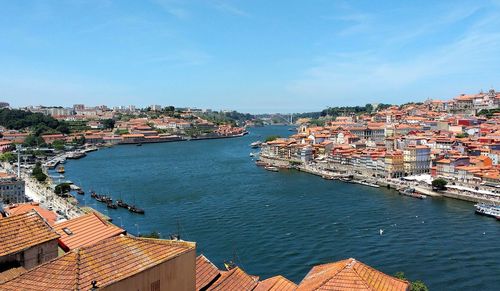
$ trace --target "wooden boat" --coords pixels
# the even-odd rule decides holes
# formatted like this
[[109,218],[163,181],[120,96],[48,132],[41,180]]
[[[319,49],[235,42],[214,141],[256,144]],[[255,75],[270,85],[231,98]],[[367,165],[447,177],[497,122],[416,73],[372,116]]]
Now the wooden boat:
[[139,208],[134,205],[131,206],[130,207],[129,205],[128,210],[131,212],[139,214],[145,214],[145,211],[143,209]]
[[107,207],[112,209],[116,209],[118,208],[117,205],[111,202],[108,202],[106,205]]
[[116,202],[118,207],[127,208],[128,210],[129,205],[121,200],[117,200]]
[[399,194],[419,199],[425,199],[426,197],[425,195],[414,192],[416,191],[412,188],[409,188],[399,191]]
[[56,171],[61,174],[65,173],[65,169],[64,166],[59,166]]

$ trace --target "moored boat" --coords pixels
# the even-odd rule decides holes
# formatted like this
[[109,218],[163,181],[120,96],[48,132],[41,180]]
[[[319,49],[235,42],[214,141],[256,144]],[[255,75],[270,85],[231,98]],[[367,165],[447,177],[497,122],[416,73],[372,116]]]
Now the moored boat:
[[264,166],[269,165],[267,163],[260,160],[258,160],[255,162],[257,166]]
[[118,208],[117,205],[111,202],[107,202],[106,206],[109,208],[113,209],[117,209]]
[[127,203],[126,203],[121,200],[117,200],[116,203],[118,207],[127,208],[128,210],[128,206],[129,207]]
[[279,170],[279,168],[274,166],[265,166],[264,168],[269,171],[278,172]]
[[131,206],[130,207],[129,205],[128,210],[131,212],[139,214],[143,214],[146,212],[143,209],[139,208],[134,205]]
[[262,142],[263,141],[255,141],[257,142],[252,142],[250,145],[251,148],[259,148],[261,146]]
[[82,195],[86,194],[85,193],[82,189],[78,189],[77,192],[77,194]]
[[400,190],[399,193],[401,195],[403,195],[419,199],[425,199],[426,197],[426,195],[420,194],[415,192],[415,189],[411,188],[405,188],[407,189]]
[[65,170],[64,165],[63,167],[62,165],[58,167],[56,171],[61,174],[65,173]]
[[500,206],[482,203],[480,203],[475,205],[475,213],[479,215],[481,215],[493,217],[497,219],[498,220],[500,220]]

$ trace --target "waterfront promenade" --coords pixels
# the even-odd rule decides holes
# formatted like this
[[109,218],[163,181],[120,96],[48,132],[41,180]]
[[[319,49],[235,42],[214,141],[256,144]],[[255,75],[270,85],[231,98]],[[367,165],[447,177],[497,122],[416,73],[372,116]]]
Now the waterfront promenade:
[[478,191],[475,193],[471,191],[465,191],[462,189],[476,190],[471,188],[477,185],[472,186],[463,184],[459,185],[450,185],[447,190],[437,192],[433,190],[431,185],[423,181],[412,180],[408,178],[404,179],[400,179],[381,177],[375,177],[368,175],[363,175],[353,170],[348,166],[340,167],[329,167],[326,165],[313,162],[305,163],[298,165],[292,165],[291,161],[274,157],[269,157],[261,154],[259,159],[263,162],[273,166],[284,168],[292,168],[315,175],[336,178],[334,179],[348,178],[354,181],[362,181],[399,190],[410,187],[427,196],[452,198],[472,202],[478,202],[485,203],[500,204],[500,195],[484,189],[478,187]]

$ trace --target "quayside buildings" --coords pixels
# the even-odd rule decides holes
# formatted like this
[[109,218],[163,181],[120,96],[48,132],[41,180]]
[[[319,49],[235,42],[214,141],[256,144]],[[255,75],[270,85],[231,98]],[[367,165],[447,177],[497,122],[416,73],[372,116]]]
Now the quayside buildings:
[[324,126],[317,126],[306,123],[299,126],[296,133],[287,138],[281,138],[262,144],[261,158],[264,162],[283,167],[315,168],[325,172],[366,179],[379,180],[398,179],[404,177],[427,176],[427,180],[438,178],[446,179],[451,187],[455,186],[466,187],[467,191],[490,198],[498,199],[500,180],[499,156],[500,152],[500,93],[490,90],[489,92],[470,95],[463,94],[449,101],[429,100],[422,103],[411,103],[400,106],[394,106],[364,114],[347,114],[337,117],[324,117]]
[[266,279],[245,272],[242,268],[234,265],[226,269],[220,269],[202,254],[196,254],[196,244],[192,242],[136,237],[129,235],[126,231],[91,213],[62,222],[50,223],[32,205],[25,207],[19,205],[13,208],[24,209],[5,217],[0,217],[0,290],[131,290],[135,291],[184,290],[254,290],[258,291],[275,290],[410,290],[410,283],[387,275],[352,258],[314,266],[298,284],[291,281],[280,275]]

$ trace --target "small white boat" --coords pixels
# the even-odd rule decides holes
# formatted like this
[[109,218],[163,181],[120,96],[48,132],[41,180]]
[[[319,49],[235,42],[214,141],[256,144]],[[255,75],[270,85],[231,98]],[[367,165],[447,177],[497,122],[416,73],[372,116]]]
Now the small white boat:
[[265,167],[264,168],[269,171],[278,172],[279,170],[280,169],[274,166],[267,166]]

